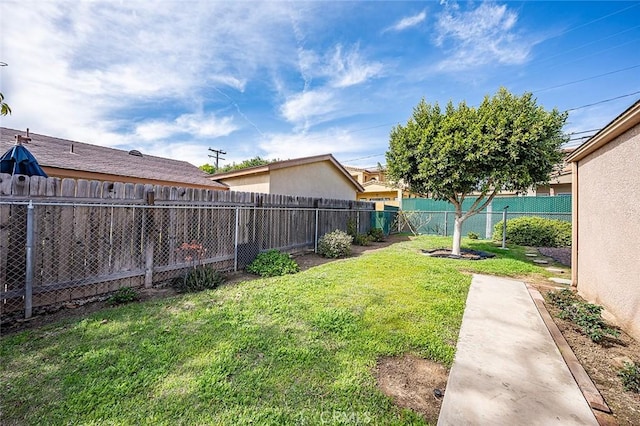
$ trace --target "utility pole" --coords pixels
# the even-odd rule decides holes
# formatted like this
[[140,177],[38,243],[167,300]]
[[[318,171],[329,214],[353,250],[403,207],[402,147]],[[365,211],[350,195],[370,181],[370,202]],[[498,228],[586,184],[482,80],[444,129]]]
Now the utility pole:
[[221,150],[217,150],[210,148],[208,148],[208,150],[215,153],[215,155],[207,155],[211,158],[215,157],[215,164],[216,172],[219,168],[219,160],[226,160],[223,158],[219,156],[228,154],[225,151]]

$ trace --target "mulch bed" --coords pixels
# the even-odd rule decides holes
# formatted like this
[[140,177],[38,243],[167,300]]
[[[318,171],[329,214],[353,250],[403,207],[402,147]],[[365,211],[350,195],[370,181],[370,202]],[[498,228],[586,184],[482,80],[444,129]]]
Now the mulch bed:
[[448,258],[452,259],[473,260],[480,260],[495,257],[495,254],[486,252],[467,249],[461,249],[461,255],[453,255],[451,249],[444,249],[440,248],[442,249],[422,250],[421,251],[423,254],[431,257]]

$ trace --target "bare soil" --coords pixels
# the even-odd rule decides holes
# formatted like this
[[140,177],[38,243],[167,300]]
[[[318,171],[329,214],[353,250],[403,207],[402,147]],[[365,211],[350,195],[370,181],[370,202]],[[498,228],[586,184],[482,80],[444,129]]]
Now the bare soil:
[[383,393],[393,399],[394,403],[401,407],[410,409],[420,414],[430,423],[435,424],[438,418],[447,382],[449,372],[443,365],[412,355],[405,355],[401,357],[386,357],[379,360],[376,371],[378,386]]
[[[612,411],[611,415],[597,413],[600,424],[623,425],[640,425],[640,394],[625,391],[618,373],[625,361],[640,363],[640,344],[621,330],[618,338],[604,341],[600,344],[592,342],[588,337],[584,336],[574,324],[558,317],[559,311],[553,304],[546,302],[546,306],[560,330],[580,362],[594,383]],[[541,289],[543,295],[550,291]]]

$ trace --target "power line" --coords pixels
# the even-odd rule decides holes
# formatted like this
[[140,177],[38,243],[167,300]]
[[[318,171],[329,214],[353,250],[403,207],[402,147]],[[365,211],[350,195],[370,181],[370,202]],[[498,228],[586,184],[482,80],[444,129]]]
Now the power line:
[[590,25],[594,23],[623,12],[629,9],[636,7],[640,5],[640,3],[635,3],[630,6],[611,13],[603,16],[591,21],[577,26],[569,29],[549,38],[550,39],[559,37],[580,28]]
[[573,108],[566,110],[567,112],[589,107],[592,106],[597,105],[615,100],[631,96],[638,94],[640,94],[640,90],[635,92],[603,100],[589,104]]
[[[606,40],[625,33],[633,30],[640,27],[640,24],[635,26],[599,39],[595,40],[589,42],[570,49],[564,50],[561,52],[541,59],[533,62],[534,63],[542,63],[552,59],[560,56],[565,57],[567,56],[567,53],[575,51],[596,43]],[[634,41],[636,40],[631,40],[626,42],[619,45],[613,46],[613,48],[616,48]],[[601,51],[597,53],[603,53]],[[605,50],[611,50],[607,49]]]
[[592,130],[587,130],[583,131],[575,132],[568,133],[568,135],[573,135],[580,134],[589,133],[601,130],[602,129],[590,129]]
[[361,157],[353,159],[346,160],[342,160],[345,162],[356,161],[371,158],[373,158],[385,155],[385,153],[381,153],[383,154],[368,155],[370,156]]
[[532,92],[537,93],[566,86],[573,84],[590,80],[609,75],[633,69],[640,67],[640,64],[636,64],[636,65],[629,67],[612,71],[605,73],[589,77],[582,79],[569,82],[558,85],[540,89],[535,90]]

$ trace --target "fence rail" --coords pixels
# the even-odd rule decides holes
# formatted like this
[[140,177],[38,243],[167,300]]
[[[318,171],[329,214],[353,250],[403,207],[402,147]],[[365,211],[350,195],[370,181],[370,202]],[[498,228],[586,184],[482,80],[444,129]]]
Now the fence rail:
[[5,201],[0,198],[0,316],[23,311],[28,318],[34,308],[65,303],[77,299],[89,298],[114,291],[122,287],[148,287],[184,274],[197,265],[211,265],[222,271],[243,269],[261,251],[272,249],[291,251],[316,248],[318,237],[336,229],[346,230],[348,221],[354,221],[359,232],[367,232],[371,227],[380,225],[384,219],[379,212],[368,209],[293,208],[277,207],[191,205],[96,204],[90,203]]

